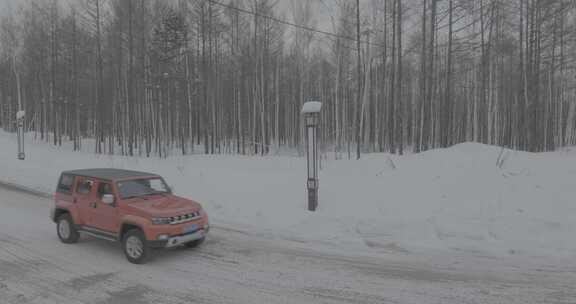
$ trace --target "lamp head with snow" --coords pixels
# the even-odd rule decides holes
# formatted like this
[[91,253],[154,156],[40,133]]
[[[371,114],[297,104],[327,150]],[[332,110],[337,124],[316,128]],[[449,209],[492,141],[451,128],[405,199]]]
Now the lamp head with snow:
[[303,105],[301,113],[304,114],[306,126],[309,127],[317,126],[319,122],[319,115],[321,110],[322,104],[321,102],[313,101],[309,102],[307,102]]
[[25,116],[25,111],[21,110],[22,111],[18,111],[16,114],[16,119],[19,120],[23,119]]
[[314,127],[318,125],[319,121],[319,117],[318,113],[307,113],[305,117],[305,122],[307,127]]
[[321,111],[322,103],[317,101],[315,101],[305,102],[302,108],[301,113],[307,115],[305,114],[318,113]]

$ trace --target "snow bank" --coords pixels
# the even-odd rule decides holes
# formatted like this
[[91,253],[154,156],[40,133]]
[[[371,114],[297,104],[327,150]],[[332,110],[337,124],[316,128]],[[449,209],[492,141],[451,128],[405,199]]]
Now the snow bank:
[[320,177],[320,204],[317,213],[306,212],[305,158],[284,157],[207,156],[203,155],[177,156],[166,159],[95,155],[87,152],[75,153],[65,148],[59,149],[27,138],[27,160],[16,161],[16,136],[0,132],[0,180],[24,185],[45,191],[53,191],[60,170],[94,167],[111,167],[150,171],[163,175],[174,188],[176,193],[202,202],[209,213],[214,224],[275,238],[289,239],[304,244],[313,242],[348,250],[356,250],[371,254],[401,254],[435,251],[454,251],[476,254],[507,255],[517,254],[534,256],[541,255],[576,256],[576,243],[573,238],[576,228],[576,152],[568,149],[559,152],[535,154],[505,150],[495,147],[470,143],[408,156],[377,154],[365,155],[362,160],[324,161]]

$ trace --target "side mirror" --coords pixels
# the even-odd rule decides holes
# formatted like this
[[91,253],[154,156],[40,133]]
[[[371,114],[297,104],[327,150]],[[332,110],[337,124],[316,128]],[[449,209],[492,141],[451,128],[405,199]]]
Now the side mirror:
[[104,194],[102,197],[102,202],[106,204],[110,205],[114,204],[114,196],[111,194]]

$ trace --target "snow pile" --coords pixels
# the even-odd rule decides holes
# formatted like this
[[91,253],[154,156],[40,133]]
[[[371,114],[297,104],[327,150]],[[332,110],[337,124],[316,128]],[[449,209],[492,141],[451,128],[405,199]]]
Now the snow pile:
[[209,212],[213,224],[276,238],[289,239],[303,244],[315,242],[348,250],[357,250],[370,254],[394,253],[403,254],[418,252],[455,250],[467,253],[505,255],[517,254],[534,256],[541,255],[576,256],[576,243],[573,237],[576,230],[576,151],[564,150],[559,152],[535,154],[505,150],[497,147],[468,143],[414,155],[398,156],[383,154],[365,155],[362,160],[325,160],[320,175],[320,204],[317,213],[306,212],[305,158],[289,157],[253,157],[218,155],[173,156],[167,159],[95,155],[89,152],[75,153],[66,148],[59,149],[27,139],[27,160],[16,161],[16,136],[0,132],[0,180],[20,184],[47,192],[53,191],[59,173],[64,170],[93,167],[113,167],[155,172],[164,176],[178,194],[200,201]]

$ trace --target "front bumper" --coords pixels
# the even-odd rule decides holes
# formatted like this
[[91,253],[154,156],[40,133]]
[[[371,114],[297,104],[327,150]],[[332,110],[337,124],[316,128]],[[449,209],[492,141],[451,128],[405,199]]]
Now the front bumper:
[[180,236],[172,237],[167,240],[165,248],[170,248],[178,246],[190,242],[201,239],[205,237],[205,231],[201,229],[193,233],[182,236]]
[[148,241],[150,247],[155,248],[170,248],[182,245],[200,239],[205,238],[208,232],[208,226],[206,226],[206,229],[200,229],[192,233],[187,234],[183,235],[169,237],[168,239],[164,240],[160,240]]

